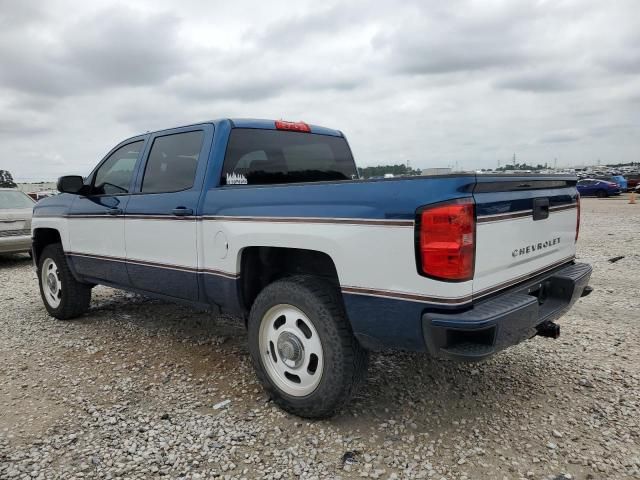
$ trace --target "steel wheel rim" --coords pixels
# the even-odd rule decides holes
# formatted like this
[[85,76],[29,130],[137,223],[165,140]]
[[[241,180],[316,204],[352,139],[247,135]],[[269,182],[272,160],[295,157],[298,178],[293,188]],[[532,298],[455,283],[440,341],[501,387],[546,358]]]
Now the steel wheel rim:
[[262,363],[271,381],[281,390],[289,395],[299,397],[311,394],[317,387],[322,377],[324,362],[322,345],[317,330],[306,314],[296,307],[286,304],[279,304],[269,309],[263,317],[260,325],[259,336],[259,345]]
[[41,274],[41,284],[45,300],[52,308],[56,308],[60,305],[62,297],[62,283],[59,276],[59,270],[54,260],[48,257],[43,263]]

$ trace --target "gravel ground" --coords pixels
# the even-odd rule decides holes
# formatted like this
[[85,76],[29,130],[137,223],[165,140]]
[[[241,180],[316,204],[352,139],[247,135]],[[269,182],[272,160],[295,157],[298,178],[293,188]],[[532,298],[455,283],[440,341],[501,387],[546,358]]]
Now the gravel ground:
[[[562,321],[562,336],[557,340],[535,338],[477,365],[435,360],[419,354],[389,353],[373,355],[367,384],[343,412],[332,420],[311,422],[283,413],[270,402],[256,381],[247,354],[245,333],[239,322],[101,287],[95,288],[91,312],[79,319],[64,323],[48,317],[40,300],[35,274],[26,256],[0,257],[0,478],[241,478],[428,478],[439,479],[504,478],[565,479],[640,478],[640,285],[640,205],[629,205],[625,199],[583,199],[582,228],[577,257],[593,265],[593,294],[581,300]],[[622,255],[626,257],[612,264],[607,259]]]

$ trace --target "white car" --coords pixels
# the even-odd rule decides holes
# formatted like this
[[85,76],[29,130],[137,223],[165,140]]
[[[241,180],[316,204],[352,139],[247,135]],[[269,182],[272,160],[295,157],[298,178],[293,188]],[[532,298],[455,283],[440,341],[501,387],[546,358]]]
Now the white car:
[[35,203],[30,197],[17,189],[7,188],[0,188],[0,254],[12,253],[31,252],[31,224],[33,207]]

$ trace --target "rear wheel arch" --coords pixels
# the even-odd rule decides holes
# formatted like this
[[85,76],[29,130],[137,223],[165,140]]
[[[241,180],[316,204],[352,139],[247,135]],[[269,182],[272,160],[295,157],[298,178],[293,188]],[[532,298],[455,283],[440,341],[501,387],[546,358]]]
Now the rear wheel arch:
[[266,286],[282,278],[298,275],[303,275],[319,277],[339,288],[340,284],[335,263],[329,254],[316,250],[280,247],[250,246],[241,250],[239,254],[240,277],[239,288],[239,300],[245,312],[249,312],[257,296]]

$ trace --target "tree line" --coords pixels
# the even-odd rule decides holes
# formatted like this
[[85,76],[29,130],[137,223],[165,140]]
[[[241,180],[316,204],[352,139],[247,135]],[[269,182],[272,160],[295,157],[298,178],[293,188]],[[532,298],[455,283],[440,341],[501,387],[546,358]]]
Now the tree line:
[[420,175],[420,170],[415,170],[404,164],[396,164],[392,165],[384,165],[364,167],[357,167],[361,178],[383,177],[386,174],[393,174],[394,176],[407,175]]

